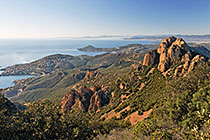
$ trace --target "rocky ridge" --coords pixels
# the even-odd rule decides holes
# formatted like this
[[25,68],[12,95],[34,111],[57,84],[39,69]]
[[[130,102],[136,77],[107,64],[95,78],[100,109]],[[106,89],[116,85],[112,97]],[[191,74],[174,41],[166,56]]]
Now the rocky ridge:
[[205,57],[200,55],[196,52],[193,50],[191,50],[187,43],[182,39],[180,38],[176,38],[172,36],[172,37],[165,38],[160,44],[157,50],[153,50],[145,54],[143,62],[143,65],[147,66],[152,65],[157,65],[157,69],[162,72],[166,75],[171,71],[170,67],[174,64],[178,62],[182,62],[181,63],[175,70],[174,76],[180,75],[180,76],[188,74],[188,73],[194,69],[198,61],[206,61],[206,59]]

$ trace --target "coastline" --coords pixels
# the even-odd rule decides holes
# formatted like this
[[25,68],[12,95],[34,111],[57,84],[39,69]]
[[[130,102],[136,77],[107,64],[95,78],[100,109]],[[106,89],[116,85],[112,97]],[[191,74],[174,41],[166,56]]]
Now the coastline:
[[12,75],[13,76],[0,76],[0,81],[1,85],[0,83],[0,88],[5,89],[15,86],[16,83],[20,80],[26,80],[26,79],[35,77],[36,76],[28,75],[21,75],[17,76],[16,74],[16,76]]
[[[93,56],[97,55],[99,53],[100,56],[100,53],[104,53],[108,52],[109,53],[116,52],[125,53],[129,48],[133,48],[132,49],[137,47],[138,48],[143,47],[141,46],[153,45],[157,44],[157,42],[161,40],[162,39],[141,39],[138,41],[147,41],[151,43],[147,44],[130,44],[122,46],[116,45],[118,46],[112,47],[95,47],[91,45],[89,45],[85,47],[85,46],[81,48],[77,47],[77,51],[81,53],[81,52],[90,53],[95,53],[95,55],[90,55],[90,57]],[[22,72],[18,73],[12,73],[14,74],[9,73],[2,75],[3,71],[4,73],[8,67],[0,67],[0,77],[14,77],[18,78],[19,79],[15,79],[11,82],[13,83],[17,80],[22,80],[17,77],[23,77],[25,79],[32,77],[36,76],[45,75],[51,72],[47,72],[41,71],[38,73],[34,72],[26,73]],[[210,41],[194,41],[193,43],[199,44],[206,43],[210,43]],[[30,64],[30,63],[24,63],[22,64],[17,64],[10,66],[9,67],[21,65]],[[80,55],[75,56],[67,55],[66,56],[76,57],[80,57],[84,56],[80,54]],[[42,59],[50,56],[50,55],[47,55],[47,56],[40,58]],[[31,61],[31,63],[36,61],[41,60],[39,59],[37,60]],[[148,49],[147,47],[146,51]],[[25,69],[29,70],[26,68],[25,68]],[[144,49],[146,48],[141,48]],[[65,55],[60,55],[63,56]],[[155,41],[156,43],[154,43]],[[89,48],[87,47],[89,46]]]

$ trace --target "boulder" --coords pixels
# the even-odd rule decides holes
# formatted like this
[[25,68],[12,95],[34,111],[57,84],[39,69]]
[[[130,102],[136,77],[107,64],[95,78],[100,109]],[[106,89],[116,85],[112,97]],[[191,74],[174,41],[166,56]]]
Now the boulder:
[[126,89],[126,83],[122,82],[121,84],[120,82],[120,89]]

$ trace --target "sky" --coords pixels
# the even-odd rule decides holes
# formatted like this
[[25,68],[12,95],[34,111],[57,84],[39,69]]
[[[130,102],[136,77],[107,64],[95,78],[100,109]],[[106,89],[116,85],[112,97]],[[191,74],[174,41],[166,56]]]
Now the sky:
[[174,34],[210,34],[210,0],[173,0],[175,1],[167,0],[0,0],[0,38],[37,38],[72,37],[88,36],[111,35],[151,35]]

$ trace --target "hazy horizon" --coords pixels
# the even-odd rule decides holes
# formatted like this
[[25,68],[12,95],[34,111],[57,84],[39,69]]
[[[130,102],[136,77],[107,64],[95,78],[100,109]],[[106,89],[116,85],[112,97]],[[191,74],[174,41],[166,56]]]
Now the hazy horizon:
[[160,0],[159,1],[155,0],[126,0],[122,1],[118,0],[112,1],[84,0],[64,0],[60,1],[56,0],[22,0],[20,1],[10,0],[0,2],[0,17],[1,21],[0,30],[0,38],[3,39],[28,39],[39,38],[65,38],[91,36],[99,36],[103,35],[114,36],[124,36],[147,35],[181,34],[185,34],[202,35],[210,33],[209,22],[210,24],[210,1],[206,0],[201,1],[181,0],[174,1]]

